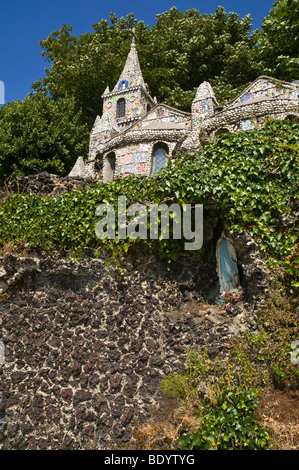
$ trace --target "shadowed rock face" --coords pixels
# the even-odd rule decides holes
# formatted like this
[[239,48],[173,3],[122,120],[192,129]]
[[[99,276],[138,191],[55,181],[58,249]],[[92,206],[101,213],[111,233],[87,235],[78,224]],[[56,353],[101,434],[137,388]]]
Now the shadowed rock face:
[[23,176],[16,180],[11,181],[8,185],[0,188],[0,199],[6,196],[12,192],[17,193],[30,193],[37,194],[41,196],[53,195],[55,194],[59,195],[76,189],[89,187],[95,181],[90,178],[76,177],[60,177],[56,175],[43,172],[35,175]]

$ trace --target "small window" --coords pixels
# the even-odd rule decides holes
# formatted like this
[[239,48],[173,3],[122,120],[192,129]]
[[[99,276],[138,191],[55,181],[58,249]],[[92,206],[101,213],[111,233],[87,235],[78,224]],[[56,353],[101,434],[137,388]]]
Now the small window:
[[117,103],[117,118],[125,117],[126,113],[126,103],[124,98],[120,98]]
[[123,81],[119,82],[118,86],[118,90],[123,90],[127,88],[128,88],[128,81],[126,80],[121,80]]
[[162,144],[158,144],[154,149],[153,155],[152,168],[152,174],[154,174],[158,172],[162,168],[166,166],[167,164],[167,159],[168,149],[166,145]]

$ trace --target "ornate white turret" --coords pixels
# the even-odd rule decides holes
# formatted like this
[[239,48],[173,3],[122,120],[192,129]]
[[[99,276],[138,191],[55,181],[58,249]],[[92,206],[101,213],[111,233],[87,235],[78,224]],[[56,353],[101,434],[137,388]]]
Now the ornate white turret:
[[147,85],[144,81],[138,57],[135,41],[135,31],[133,27],[132,36],[132,40],[130,50],[123,69],[117,82],[111,92],[107,88],[102,96],[103,100],[103,115],[107,113],[113,114],[120,129],[123,130],[140,118],[149,111],[149,109],[155,105],[155,101],[149,94]]
[[216,104],[217,102],[217,101],[215,97],[213,89],[209,82],[205,81],[201,83],[197,90],[196,95],[194,101],[198,101],[205,100],[209,98],[213,99]]
[[192,116],[192,123],[193,129],[200,129],[200,123],[207,117],[209,117],[214,114],[215,107],[218,106],[217,100],[216,100],[213,89],[209,82],[204,81],[197,89],[196,95],[193,101],[191,110]]

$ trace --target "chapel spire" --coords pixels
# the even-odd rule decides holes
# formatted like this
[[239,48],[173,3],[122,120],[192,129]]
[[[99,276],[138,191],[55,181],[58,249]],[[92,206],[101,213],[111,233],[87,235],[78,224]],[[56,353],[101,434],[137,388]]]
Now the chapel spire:
[[135,28],[131,29],[132,36],[132,40],[130,49],[125,65],[117,83],[114,88],[113,92],[119,91],[123,89],[139,86],[145,87],[144,79],[143,78],[141,68],[139,62],[138,55],[136,47],[136,39]]
[[[107,114],[111,115],[111,125],[109,128],[111,132],[115,132],[115,122],[119,130],[123,130],[133,124],[148,112],[155,104],[155,100],[150,96],[147,85],[144,81],[139,61],[135,42],[136,40],[135,28],[131,29],[132,39],[129,53],[126,60],[124,67],[117,82],[111,92],[107,86],[103,96],[103,113],[101,121],[97,121],[95,126],[94,133],[97,134],[97,130],[102,131],[99,126],[106,125],[109,121],[102,118]],[[108,135],[106,131],[105,135]]]

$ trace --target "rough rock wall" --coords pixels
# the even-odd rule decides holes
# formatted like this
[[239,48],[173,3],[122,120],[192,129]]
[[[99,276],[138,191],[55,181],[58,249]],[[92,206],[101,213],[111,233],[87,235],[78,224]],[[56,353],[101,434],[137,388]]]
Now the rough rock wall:
[[[195,257],[180,260],[168,271],[167,266],[153,258],[127,259],[122,275],[117,268],[106,266],[104,259],[95,259],[90,255],[80,260],[73,260],[19,256],[11,254],[2,259],[0,276],[2,292],[0,305],[1,339],[5,348],[5,359],[0,367],[0,449],[114,449],[126,442],[137,419],[145,419],[151,406],[160,398],[159,385],[161,378],[173,370],[183,370],[187,348],[206,344],[212,357],[219,353],[225,358],[231,339],[247,327],[254,324],[254,319],[243,304],[233,312],[216,305],[215,300],[218,285],[212,240],[203,258]],[[265,287],[263,266],[258,266],[256,246],[247,237],[239,240],[240,257],[249,265],[243,266],[243,281],[249,297]]]
[[63,194],[72,190],[89,187],[95,181],[91,178],[75,177],[60,177],[56,175],[45,172],[33,175],[23,176],[16,180],[11,181],[5,186],[0,189],[0,199],[7,196],[12,192],[17,193],[23,193],[25,192],[37,194],[42,196]]

